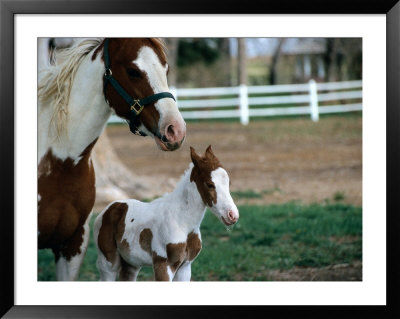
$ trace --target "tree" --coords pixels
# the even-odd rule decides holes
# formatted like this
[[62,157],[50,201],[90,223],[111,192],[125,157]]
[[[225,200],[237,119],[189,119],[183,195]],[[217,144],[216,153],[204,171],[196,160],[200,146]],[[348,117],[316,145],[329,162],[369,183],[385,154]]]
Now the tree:
[[346,79],[351,79],[349,80],[355,79],[357,80],[362,78],[362,40],[359,38],[338,38],[340,54],[342,57],[343,63],[342,63],[345,68]]
[[276,84],[276,76],[278,61],[280,56],[281,50],[281,48],[285,40],[285,38],[279,38],[278,41],[277,45],[275,49],[271,60],[269,78],[269,84],[272,85]]
[[246,39],[244,38],[238,38],[238,84],[247,84],[247,66],[246,47]]
[[[231,86],[231,73],[230,38],[180,38],[178,41],[177,68],[178,73],[177,86],[184,87],[199,87],[222,86]],[[171,40],[167,39],[167,43]]]
[[218,42],[218,48],[220,52],[220,69],[222,73],[223,71],[223,79],[221,84],[224,86],[231,86],[232,84],[231,71],[232,67],[232,63],[230,55],[230,39],[228,38],[220,38]]
[[220,53],[218,47],[218,43],[219,39],[215,38],[183,38],[179,40],[177,65],[178,64],[179,67],[183,67],[200,61],[208,65],[209,65],[216,61],[220,57]]
[[326,72],[325,71],[326,77],[326,82],[338,80],[337,79],[337,66],[336,62],[337,48],[337,39],[333,38],[327,38],[326,41],[326,52],[324,56],[324,60],[325,64]]
[[178,53],[178,49],[179,39],[177,38],[166,38],[165,40],[168,52],[168,66],[169,64],[168,81],[169,85],[173,87],[177,87],[177,67]]
[[339,81],[344,79],[361,79],[362,75],[362,42],[360,38],[326,38],[326,51],[324,58],[326,69],[326,81]]

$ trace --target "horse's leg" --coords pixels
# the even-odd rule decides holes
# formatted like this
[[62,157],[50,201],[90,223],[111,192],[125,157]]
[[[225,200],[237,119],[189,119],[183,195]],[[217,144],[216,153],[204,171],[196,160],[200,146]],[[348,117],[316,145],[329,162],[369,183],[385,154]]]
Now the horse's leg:
[[[117,240],[115,237],[115,232],[114,223],[119,221],[112,219],[113,215],[109,215],[102,213],[97,216],[94,225],[93,233],[98,255],[96,265],[100,275],[100,281],[116,281],[119,272],[124,272],[126,267],[125,266],[126,262],[122,259],[117,246]],[[124,270],[120,269],[124,267]]]
[[157,281],[172,281],[174,274],[171,269],[168,265],[167,262],[167,258],[161,257],[157,255],[153,257],[153,267],[155,279]]
[[139,273],[140,269],[140,268],[133,266],[129,264],[121,257],[121,268],[119,274],[119,280],[122,281],[136,281],[138,273]]
[[107,259],[101,251],[102,250],[98,250],[98,254],[97,263],[96,261],[97,268],[100,274],[100,281],[116,281],[117,275],[120,270],[121,266],[121,259],[119,255],[118,254],[113,262],[108,261]]
[[85,256],[89,240],[90,232],[89,225],[91,214],[89,214],[86,220],[84,225],[79,228],[71,238],[66,241],[65,246],[58,250],[53,250],[56,255],[56,276],[58,281],[72,281],[77,279],[81,265]]
[[176,273],[173,279],[173,281],[190,281],[191,277],[191,262],[184,262],[179,268]]

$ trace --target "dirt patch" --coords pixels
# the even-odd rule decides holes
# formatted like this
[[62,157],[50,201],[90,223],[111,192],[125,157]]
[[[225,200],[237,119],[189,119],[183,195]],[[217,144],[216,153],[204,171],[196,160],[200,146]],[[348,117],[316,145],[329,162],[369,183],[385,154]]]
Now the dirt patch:
[[294,267],[289,270],[275,270],[267,272],[266,277],[271,281],[362,281],[362,266],[361,262],[357,262],[352,264],[343,264],[331,265],[326,267],[320,268],[314,268],[308,267],[304,268],[298,267]]
[[203,153],[210,143],[215,153],[231,176],[231,191],[241,191],[252,190],[262,195],[257,198],[241,198],[237,202],[262,204],[281,203],[294,200],[307,203],[339,200],[347,204],[362,205],[362,116],[334,116],[322,118],[316,123],[304,118],[280,119],[250,122],[248,126],[229,122],[187,123],[187,136],[182,148],[173,152],[161,152],[152,138],[133,136],[126,125],[107,126],[107,132],[117,154],[123,163],[137,175],[148,176],[157,179],[160,194],[172,190],[175,184],[188,166],[190,159],[188,146],[193,146],[198,153]]

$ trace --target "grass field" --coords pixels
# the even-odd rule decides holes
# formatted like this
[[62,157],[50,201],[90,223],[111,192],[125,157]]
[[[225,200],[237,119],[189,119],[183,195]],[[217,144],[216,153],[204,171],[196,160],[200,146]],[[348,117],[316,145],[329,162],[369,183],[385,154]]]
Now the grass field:
[[[274,270],[287,270],[295,268],[322,267],[330,265],[349,264],[362,261],[362,211],[361,207],[343,204],[338,197],[337,202],[330,202],[306,205],[295,202],[277,205],[261,206],[244,205],[239,207],[240,215],[239,221],[232,229],[228,229],[208,210],[201,226],[203,249],[192,265],[192,281],[262,281],[275,280],[269,273]],[[91,235],[89,247],[80,272],[79,281],[92,281],[100,279],[95,265],[97,254],[93,239]],[[38,254],[38,280],[43,281],[55,280],[55,267],[52,253],[48,250],[41,250]],[[153,279],[152,269],[146,266],[141,271],[137,280],[144,281]],[[237,193],[233,196],[257,196],[253,194]]]

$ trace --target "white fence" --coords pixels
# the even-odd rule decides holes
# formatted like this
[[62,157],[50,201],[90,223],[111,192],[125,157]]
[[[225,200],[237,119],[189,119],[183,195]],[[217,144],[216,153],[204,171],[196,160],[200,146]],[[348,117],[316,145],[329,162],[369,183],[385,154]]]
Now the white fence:
[[[171,89],[171,93],[175,96],[181,113],[185,119],[240,118],[240,122],[245,125],[249,123],[250,117],[258,117],[292,115],[302,115],[309,114],[313,121],[318,121],[319,114],[358,111],[362,110],[362,80],[354,81],[318,83],[311,79],[308,83],[302,84],[259,86],[248,86],[242,85],[234,87],[179,89]],[[123,122],[117,116],[111,116],[109,123]]]

